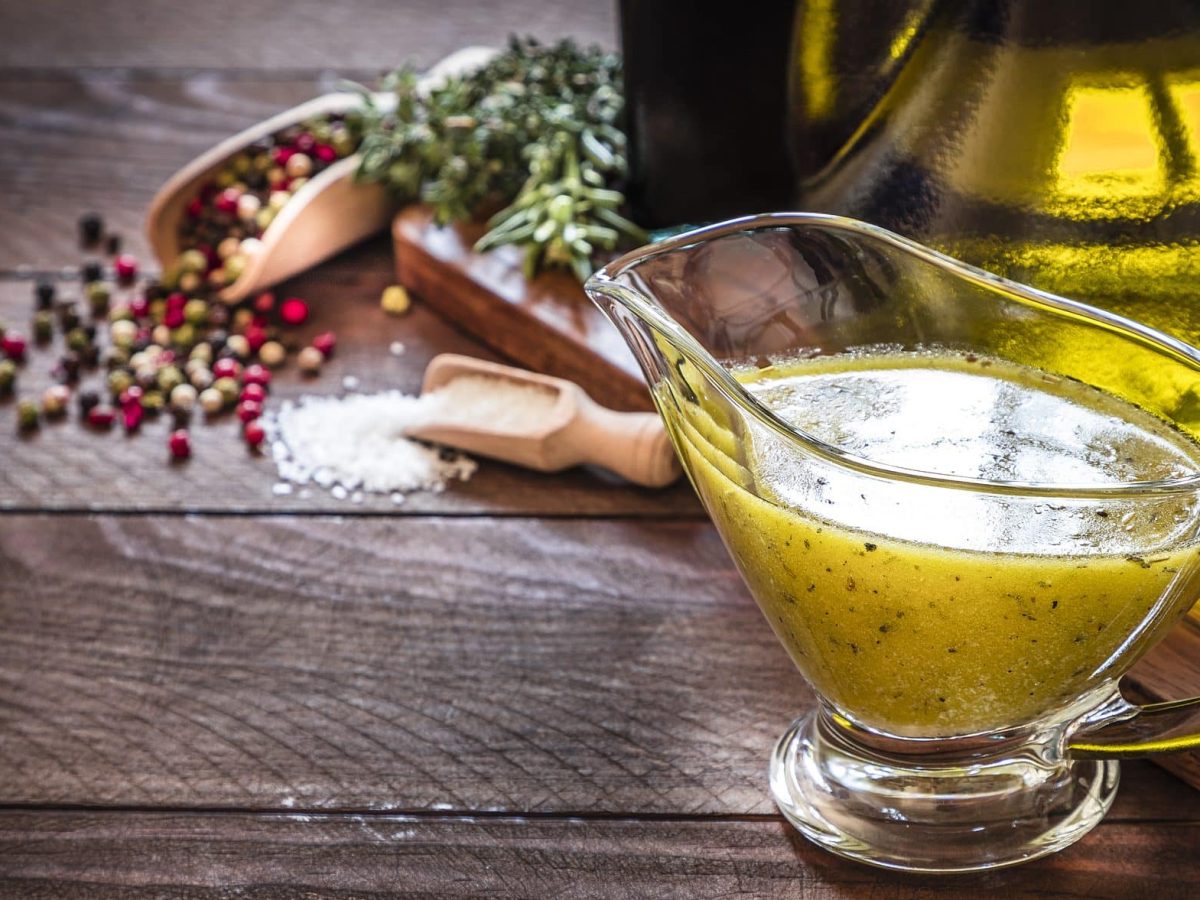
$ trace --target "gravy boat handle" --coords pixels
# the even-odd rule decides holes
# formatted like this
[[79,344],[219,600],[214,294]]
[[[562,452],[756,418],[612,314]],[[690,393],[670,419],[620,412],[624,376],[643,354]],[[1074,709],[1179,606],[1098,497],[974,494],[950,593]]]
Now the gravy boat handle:
[[1127,759],[1200,748],[1200,696],[1188,699],[1140,705],[1124,702],[1098,722],[1080,729],[1067,739],[1066,750],[1069,757],[1081,759]]

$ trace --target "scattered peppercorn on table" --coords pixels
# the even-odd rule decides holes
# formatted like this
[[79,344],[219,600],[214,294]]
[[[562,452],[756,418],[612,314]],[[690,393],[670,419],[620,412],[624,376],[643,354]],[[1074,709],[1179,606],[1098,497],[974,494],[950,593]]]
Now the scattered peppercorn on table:
[[[981,878],[908,878],[839,861],[797,838],[769,802],[763,764],[773,742],[810,697],[757,611],[686,484],[660,492],[631,489],[584,470],[547,477],[486,461],[472,481],[395,506],[382,496],[353,505],[322,491],[273,493],[274,467],[231,413],[176,440],[170,416],[104,431],[81,422],[75,398],[53,391],[53,368],[91,303],[80,281],[79,214],[94,209],[104,216],[106,281],[152,266],[140,219],[161,178],[221,138],[331,86],[331,71],[362,80],[407,58],[424,65],[467,43],[494,43],[534,22],[546,38],[568,34],[613,45],[616,27],[609,4],[509,0],[489,5],[292,2],[286,23],[251,20],[229,0],[190,5],[184,13],[135,3],[77,4],[47,0],[6,11],[6,49],[0,60],[0,164],[7,202],[0,206],[0,319],[12,326],[0,381],[16,379],[13,397],[0,399],[0,896],[210,895],[232,886],[253,894],[412,892],[430,895],[613,896],[1034,894],[1186,896],[1200,878],[1200,794],[1149,763],[1127,763],[1118,807],[1089,837],[1059,856]],[[336,333],[337,353],[321,354],[319,379],[306,376],[294,354],[242,402],[270,404],[308,392],[337,392],[348,375],[364,389],[418,391],[426,362],[441,351],[495,357],[421,304],[380,307],[393,268],[386,235],[281,286],[278,297],[306,297],[310,314],[295,326],[299,347]],[[38,279],[81,301],[79,323],[38,322]],[[203,417],[204,386],[179,395]],[[21,433],[17,420],[33,416],[39,427]]]

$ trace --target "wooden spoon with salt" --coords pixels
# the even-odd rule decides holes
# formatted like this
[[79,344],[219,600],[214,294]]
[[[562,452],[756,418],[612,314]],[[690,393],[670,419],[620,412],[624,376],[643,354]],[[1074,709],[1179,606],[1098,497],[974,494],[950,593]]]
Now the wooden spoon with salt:
[[499,379],[556,395],[548,410],[529,423],[512,424],[520,416],[468,423],[448,414],[445,421],[432,419],[410,429],[409,436],[455,447],[478,455],[509,462],[540,471],[557,471],[579,464],[594,464],[615,472],[631,482],[648,487],[662,487],[674,482],[682,471],[667,434],[657,413],[615,412],[594,402],[577,384],[567,380],[457,354],[443,354],[434,358],[426,369],[422,391],[425,395],[464,377]]

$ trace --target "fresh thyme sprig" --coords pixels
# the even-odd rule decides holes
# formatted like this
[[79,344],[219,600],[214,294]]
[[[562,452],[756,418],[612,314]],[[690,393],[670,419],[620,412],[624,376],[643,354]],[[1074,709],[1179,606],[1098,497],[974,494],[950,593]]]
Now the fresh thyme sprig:
[[512,38],[507,48],[479,70],[449,79],[425,95],[417,90],[417,77],[411,69],[402,69],[385,78],[383,88],[396,94],[395,110],[384,110],[364,91],[364,130],[359,178],[388,184],[401,195],[430,203],[440,224],[473,218],[500,208],[488,221],[489,230],[475,246],[480,251],[511,243],[525,249],[525,271],[531,275],[543,268],[570,268],[581,281],[591,273],[596,256],[624,244],[645,242],[647,234],[619,212],[626,202],[620,188],[627,171],[625,136],[618,126],[623,106],[619,56],[593,48],[580,48],[569,40],[545,47],[532,38]]

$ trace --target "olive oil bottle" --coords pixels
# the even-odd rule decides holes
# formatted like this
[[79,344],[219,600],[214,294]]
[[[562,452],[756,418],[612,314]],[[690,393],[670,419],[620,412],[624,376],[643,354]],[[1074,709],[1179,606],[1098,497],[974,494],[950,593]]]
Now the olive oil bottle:
[[[1167,0],[1146,4],[1045,0],[918,0],[890,5],[893,17],[885,21],[872,0],[803,0],[798,4],[791,61],[790,133],[799,207],[848,215],[892,229],[985,269],[1136,318],[1194,344],[1200,341],[1200,4]],[[872,33],[872,58],[864,60],[864,33]]]

